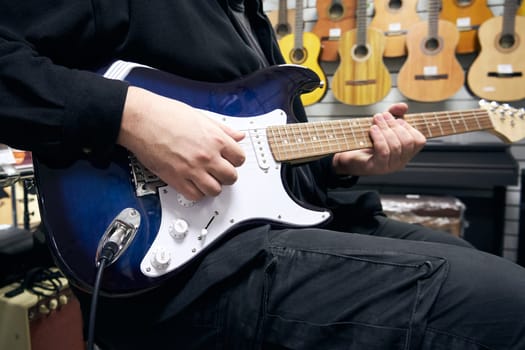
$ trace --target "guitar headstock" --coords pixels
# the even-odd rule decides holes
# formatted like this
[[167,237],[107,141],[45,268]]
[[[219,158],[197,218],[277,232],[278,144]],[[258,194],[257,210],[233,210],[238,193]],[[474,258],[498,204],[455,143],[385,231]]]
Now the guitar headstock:
[[525,109],[523,108],[518,109],[512,107],[507,104],[499,104],[496,102],[488,102],[482,99],[479,103],[481,108],[487,111],[493,127],[493,133],[500,137],[504,142],[511,143],[519,141],[525,137]]

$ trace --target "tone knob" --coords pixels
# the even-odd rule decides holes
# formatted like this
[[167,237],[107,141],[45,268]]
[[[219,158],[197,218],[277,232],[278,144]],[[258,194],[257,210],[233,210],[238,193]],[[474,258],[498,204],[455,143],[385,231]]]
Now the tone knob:
[[195,203],[195,201],[191,200],[188,199],[181,194],[179,193],[177,193],[177,202],[182,206],[188,208],[188,207],[192,207]]
[[175,219],[172,224],[169,228],[169,232],[172,237],[176,239],[184,239],[188,231],[189,227],[188,222],[183,219]]
[[151,258],[151,262],[152,266],[158,270],[164,270],[168,267],[171,260],[171,257],[169,251],[165,249],[161,248],[160,248],[156,251],[155,251]]

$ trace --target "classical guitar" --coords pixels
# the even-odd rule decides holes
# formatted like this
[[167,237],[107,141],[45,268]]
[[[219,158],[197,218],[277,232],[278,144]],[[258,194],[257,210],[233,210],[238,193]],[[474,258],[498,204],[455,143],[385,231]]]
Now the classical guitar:
[[517,15],[525,16],[525,1],[522,0],[521,3],[521,4],[517,11]]
[[455,94],[464,85],[465,74],[455,54],[455,50],[459,37],[459,32],[454,23],[439,19],[439,0],[429,0],[428,21],[421,21],[411,26],[407,35],[407,58],[399,72],[397,82],[400,92],[406,97],[413,100],[425,102],[434,102],[444,100]]
[[273,26],[275,32],[278,38],[282,38],[284,36],[292,33],[293,25],[292,25],[295,14],[295,9],[288,9],[287,4],[287,0],[279,0],[278,9],[277,11],[271,11],[267,13],[269,19]]
[[[192,81],[148,67],[119,60],[100,73],[108,78],[126,80],[131,84],[192,105],[213,119],[245,132],[247,136],[240,143],[246,154],[246,161],[238,170],[239,180],[233,185],[224,187],[220,196],[196,201],[187,200],[141,165],[134,156],[123,148],[116,148],[106,164],[94,164],[84,158],[64,167],[51,167],[34,157],[35,180],[37,185],[43,222],[46,228],[47,239],[58,266],[76,286],[91,292],[96,274],[95,262],[102,243],[117,235],[121,237],[122,252],[118,260],[106,268],[101,285],[103,293],[111,296],[137,294],[160,285],[238,226],[248,223],[272,223],[277,225],[302,227],[320,225],[332,216],[326,209],[308,207],[291,197],[281,177],[282,163],[299,163],[337,152],[372,147],[368,132],[372,122],[371,117],[306,123],[291,123],[295,118],[291,109],[291,101],[298,94],[315,88],[320,82],[316,74],[307,68],[295,65],[274,66],[229,83],[209,83]],[[509,143],[524,137],[523,112],[483,102],[480,109],[451,112],[440,112],[406,115],[405,119],[429,138],[483,130],[493,132]]]
[[319,57],[321,49],[321,43],[319,38],[311,32],[304,32],[303,0],[296,0],[295,27],[293,33],[286,35],[279,40],[279,46],[286,62],[290,64],[296,64],[305,66],[314,71],[320,78],[323,83],[320,87],[310,92],[301,95],[301,100],[304,105],[311,105],[321,100],[325,94],[328,86],[326,76],[319,63]]
[[370,22],[370,27],[379,29],[385,34],[385,46],[383,54],[384,57],[399,57],[407,55],[406,46],[406,36],[408,28],[421,20],[417,11],[417,0],[374,0],[374,5],[375,13]]
[[463,54],[475,52],[479,52],[479,41],[477,35],[477,31],[480,25],[493,16],[491,9],[487,6],[487,0],[442,0],[442,6],[440,14],[440,18],[455,23],[460,35],[458,43],[456,47],[456,53]]
[[340,61],[332,81],[332,90],[335,97],[342,103],[353,105],[367,105],[375,103],[383,99],[391,89],[391,76],[383,61],[384,39],[383,33],[379,30],[374,28],[368,28],[366,10],[367,0],[358,0],[357,13],[357,28],[343,33],[340,42],[339,51]]
[[481,25],[478,33],[481,46],[481,50],[471,66],[467,74],[467,81],[470,89],[477,96],[498,101],[513,101],[525,98],[525,17],[516,15],[517,4],[516,0],[505,0],[503,15],[494,17],[488,20]]
[[339,41],[343,33],[356,27],[355,16],[356,4],[355,0],[317,0],[316,5],[318,18],[311,31],[321,39],[321,48],[320,60],[326,62],[338,61],[338,53]]

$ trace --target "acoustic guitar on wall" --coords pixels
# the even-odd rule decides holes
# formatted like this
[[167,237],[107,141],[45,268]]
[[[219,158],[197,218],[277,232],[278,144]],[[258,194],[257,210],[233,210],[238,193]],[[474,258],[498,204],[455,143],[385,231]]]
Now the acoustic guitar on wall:
[[354,28],[356,24],[355,19],[355,0],[317,0],[316,5],[318,18],[311,31],[320,38],[322,47],[320,57],[321,61],[329,62],[338,60],[338,52],[339,42],[342,34],[347,31]]
[[525,16],[525,1],[522,0],[521,3],[520,7],[518,8],[517,15]]
[[407,35],[407,45],[408,55],[398,74],[398,87],[401,93],[406,97],[413,100],[425,102],[433,102],[445,100],[456,93],[464,85],[465,74],[455,55],[455,50],[459,37],[459,33],[454,23],[439,19],[439,0],[429,0],[428,21],[421,21],[411,26]]
[[487,0],[442,0],[442,6],[440,14],[440,18],[444,20],[448,20],[455,23],[460,33],[459,41],[456,48],[456,52],[460,54],[470,53],[479,51],[479,43],[477,35],[477,30],[481,24],[493,16],[491,9],[487,5]]
[[383,57],[400,57],[406,55],[406,38],[407,30],[411,25],[416,23],[421,20],[417,12],[417,0],[374,0],[374,5],[375,13],[369,26],[382,30],[385,36],[385,47]]
[[273,27],[276,34],[277,38],[281,38],[286,35],[291,34],[293,29],[293,25],[292,25],[295,14],[295,9],[288,9],[287,4],[287,0],[279,0],[278,9],[277,11],[271,11],[267,13],[267,15]]
[[504,4],[504,11],[502,16],[493,17],[481,25],[478,33],[481,46],[481,50],[468,71],[467,78],[468,84],[472,92],[479,97],[499,101],[513,101],[525,98],[525,17],[516,15],[517,5],[517,0],[506,0]]
[[295,25],[293,33],[286,35],[279,40],[279,46],[286,63],[302,65],[308,67],[318,75],[322,83],[320,87],[310,92],[301,95],[301,100],[304,105],[311,105],[321,100],[325,95],[327,88],[327,81],[326,76],[319,63],[319,57],[321,49],[321,43],[319,38],[313,32],[304,32],[303,5],[303,0],[296,0]]
[[332,81],[332,90],[334,95],[340,102],[351,105],[369,105],[380,101],[387,95],[391,88],[391,76],[383,61],[384,41],[384,34],[379,30],[367,26],[366,0],[358,0],[357,13],[357,28],[347,31],[342,35],[339,47],[340,62]]

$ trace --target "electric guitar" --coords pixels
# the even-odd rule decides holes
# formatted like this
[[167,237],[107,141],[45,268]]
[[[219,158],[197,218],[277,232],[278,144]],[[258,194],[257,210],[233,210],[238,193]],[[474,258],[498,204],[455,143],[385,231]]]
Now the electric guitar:
[[458,43],[456,47],[456,53],[463,54],[475,52],[479,51],[479,39],[478,41],[477,31],[480,25],[493,16],[491,9],[487,5],[486,0],[442,0],[442,6],[440,14],[440,18],[455,23],[460,35]]
[[[319,225],[330,219],[331,213],[324,209],[311,207],[292,198],[281,178],[282,164],[304,162],[337,152],[373,147],[368,133],[372,118],[362,118],[306,123],[291,123],[295,118],[291,109],[291,101],[298,94],[315,88],[320,82],[316,74],[304,67],[295,65],[274,66],[229,83],[206,83],[189,80],[148,67],[118,60],[102,73],[108,78],[126,80],[131,84],[192,105],[213,119],[245,132],[247,136],[240,143],[246,154],[246,161],[238,170],[238,182],[224,187],[221,195],[196,201],[188,200],[143,167],[132,154],[122,148],[116,148],[107,164],[94,164],[84,158],[64,167],[51,167],[34,157],[35,180],[48,243],[58,266],[74,285],[87,291],[92,291],[96,274],[95,263],[103,243],[117,237],[121,249],[118,259],[106,268],[101,284],[101,293],[111,296],[138,294],[161,285],[237,227],[247,223],[272,223],[276,225],[302,227]],[[405,119],[429,138],[481,130],[492,131],[510,143],[524,137],[523,111],[510,112],[509,108],[485,103],[479,110],[473,110],[406,115]]]
[[481,46],[481,51],[472,64],[467,74],[467,80],[469,87],[474,94],[482,98],[488,98],[498,101],[513,101],[525,98],[525,43],[525,16],[516,16],[517,0],[505,0],[503,16],[497,16],[488,20],[481,25],[478,33]]
[[417,12],[417,0],[374,0],[375,13],[370,23],[370,27],[379,29],[385,34],[385,46],[383,54],[384,57],[400,57],[407,55],[406,46],[406,35],[409,27],[421,20]]
[[383,99],[391,89],[391,76],[383,61],[384,41],[384,35],[380,30],[373,28],[367,28],[367,17],[366,12],[367,0],[358,0],[357,11],[357,28],[343,33],[339,48],[340,62],[334,74],[332,82],[332,90],[336,99],[343,103],[351,105],[367,105],[375,103]]
[[444,100],[455,94],[464,85],[465,75],[463,70],[455,55],[455,50],[459,37],[459,31],[453,23],[448,21],[439,19],[439,0],[429,0],[428,22],[421,21],[411,26],[407,35],[407,58],[399,72],[397,81],[400,92],[406,97],[413,100],[425,102],[434,102]]
[[338,54],[339,42],[342,34],[350,29],[354,29],[356,25],[355,16],[356,7],[355,0],[317,0],[316,5],[318,18],[311,31],[321,39],[321,48],[320,60],[324,62],[331,62],[339,60]]
[[321,49],[321,43],[319,38],[313,32],[304,32],[303,5],[303,0],[296,0],[295,24],[295,28],[292,34],[289,34],[283,37],[278,41],[280,49],[284,57],[286,63],[303,65],[314,71],[320,78],[322,82],[320,87],[308,93],[301,95],[301,101],[305,106],[313,104],[321,100],[325,94],[328,86],[326,76],[318,61]]

